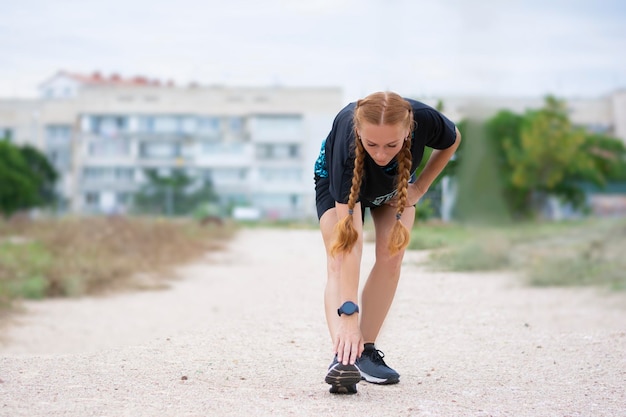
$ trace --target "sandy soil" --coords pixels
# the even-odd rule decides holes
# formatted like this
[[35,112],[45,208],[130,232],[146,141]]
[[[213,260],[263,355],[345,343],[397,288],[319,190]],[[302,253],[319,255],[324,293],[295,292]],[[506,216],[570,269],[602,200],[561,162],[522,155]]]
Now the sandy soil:
[[[227,252],[212,255],[179,271],[182,277],[167,290],[93,298],[26,303],[24,312],[3,328],[0,349],[0,416],[448,416],[626,416],[626,296],[606,294],[587,289],[537,289],[522,286],[512,274],[469,274],[430,272],[419,263],[424,254],[408,253],[398,294],[377,345],[385,352],[387,362],[401,373],[401,384],[382,387],[361,382],[357,396],[331,396],[323,379],[332,355],[322,310],[325,269],[321,237],[316,230],[248,230],[240,233]],[[372,265],[373,249],[369,243],[364,250],[364,272]]]

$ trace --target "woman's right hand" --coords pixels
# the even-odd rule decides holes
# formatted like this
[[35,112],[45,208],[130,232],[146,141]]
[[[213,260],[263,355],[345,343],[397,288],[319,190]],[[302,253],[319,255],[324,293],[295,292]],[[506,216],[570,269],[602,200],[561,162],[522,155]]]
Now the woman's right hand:
[[335,336],[334,350],[337,356],[337,360],[345,365],[355,363],[356,359],[360,357],[364,348],[364,340],[359,325],[358,314],[346,315],[342,315],[340,319],[340,324],[336,335]]

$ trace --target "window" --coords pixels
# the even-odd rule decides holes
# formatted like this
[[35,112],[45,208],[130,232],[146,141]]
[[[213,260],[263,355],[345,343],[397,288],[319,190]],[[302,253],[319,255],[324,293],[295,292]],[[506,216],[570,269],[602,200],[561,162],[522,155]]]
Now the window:
[[180,128],[180,118],[173,116],[159,116],[154,118],[154,123],[153,128],[155,133],[179,133],[181,129]]
[[221,129],[221,120],[217,117],[213,117],[208,116],[204,117],[197,118],[197,133],[201,135],[207,136],[216,139],[220,137]]
[[256,155],[258,159],[294,159],[299,157],[300,151],[300,146],[293,144],[261,144],[256,146]]
[[84,200],[86,205],[91,206],[95,206],[99,205],[100,199],[99,193],[95,192],[88,192],[84,194]]
[[119,116],[91,116],[91,123],[92,133],[107,137],[115,136],[126,131],[127,129],[127,118]]
[[125,167],[85,167],[83,171],[83,179],[87,182],[132,182],[134,178],[134,169]]
[[196,132],[197,128],[197,120],[195,117],[187,116],[182,118],[180,122],[181,126],[181,132],[184,133],[191,134]]
[[229,130],[233,135],[238,136],[243,136],[244,130],[244,119],[241,117],[230,117],[229,120]]
[[48,150],[47,155],[50,161],[57,170],[62,171],[66,171],[70,170],[71,166],[71,152],[69,148],[56,148],[52,150]]
[[119,167],[114,170],[115,175],[115,179],[119,181],[125,181],[123,182],[133,181],[134,177],[134,169],[132,168],[123,168]]
[[69,145],[71,141],[72,129],[70,125],[47,125],[45,128],[45,136],[47,144],[55,146],[62,145]]
[[256,141],[267,141],[271,142],[282,141],[289,141],[293,142],[303,137],[304,133],[303,118],[298,115],[263,115],[254,117],[251,121],[251,125],[250,130]]
[[256,157],[259,159],[271,159],[273,156],[273,146],[271,145],[257,145],[256,150]]
[[203,176],[205,180],[208,180],[214,184],[219,184],[237,182],[245,181],[247,176],[247,169],[237,168],[216,168],[204,170]]
[[167,142],[151,142],[149,143],[143,142],[140,147],[140,153],[142,157],[149,158],[174,158],[179,156],[179,145],[175,143]]
[[88,147],[88,155],[96,157],[109,157],[130,156],[130,144],[129,140],[121,138],[110,138],[108,139],[99,139],[89,142]]
[[226,142],[206,141],[202,143],[202,153],[206,155],[240,155],[244,154],[245,150],[245,145],[240,142]]
[[138,119],[138,131],[142,133],[150,133],[154,131],[154,118],[149,116],[140,116]]
[[276,159],[285,159],[289,157],[289,146],[287,145],[274,145],[273,153],[273,157]]
[[302,176],[302,170],[299,168],[260,168],[259,175],[262,181],[267,182],[297,182],[301,180]]

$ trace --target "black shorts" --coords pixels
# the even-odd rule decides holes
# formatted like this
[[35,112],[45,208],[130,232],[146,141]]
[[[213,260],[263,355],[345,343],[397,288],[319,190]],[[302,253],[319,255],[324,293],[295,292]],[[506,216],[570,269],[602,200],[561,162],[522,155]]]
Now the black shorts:
[[[331,195],[329,189],[330,181],[328,177],[322,177],[315,175],[315,181],[316,203],[318,221],[326,211],[335,207],[336,201]],[[378,206],[376,206],[365,202],[361,202],[362,211],[361,209],[362,221],[365,219],[365,208],[370,206],[370,211]]]

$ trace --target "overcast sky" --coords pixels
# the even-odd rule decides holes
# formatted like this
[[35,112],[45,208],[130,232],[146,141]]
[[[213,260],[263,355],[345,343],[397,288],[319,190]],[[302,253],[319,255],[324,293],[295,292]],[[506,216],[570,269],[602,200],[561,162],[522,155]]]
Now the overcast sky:
[[34,96],[37,85],[60,70],[89,73],[97,70],[106,75],[117,73],[126,77],[140,75],[185,85],[189,83],[234,85],[335,86],[343,88],[347,101],[375,91],[387,89],[414,96],[460,95],[541,96],[550,93],[563,97],[597,97],[626,86],[626,0],[429,0],[204,0],[118,0],[96,1],[74,0],[0,0],[0,98]]

